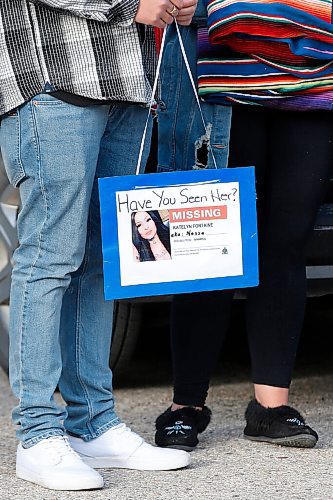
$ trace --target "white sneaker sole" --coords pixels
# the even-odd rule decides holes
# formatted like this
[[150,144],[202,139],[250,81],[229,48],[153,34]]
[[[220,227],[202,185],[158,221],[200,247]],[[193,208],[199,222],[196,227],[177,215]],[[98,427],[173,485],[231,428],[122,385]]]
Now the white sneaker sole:
[[191,460],[188,454],[178,459],[168,460],[157,462],[157,460],[153,463],[151,460],[147,461],[133,458],[125,459],[119,459],[108,457],[88,457],[80,454],[81,458],[86,464],[95,469],[112,468],[117,468],[147,471],[163,471],[180,469],[186,467],[190,464]]
[[46,488],[54,490],[73,491],[83,490],[100,489],[104,486],[104,482],[102,477],[98,478],[93,478],[89,479],[85,477],[81,476],[76,481],[73,477],[65,478],[56,478],[46,477],[39,474],[33,471],[27,469],[20,465],[16,465],[16,476],[20,479],[34,483]]

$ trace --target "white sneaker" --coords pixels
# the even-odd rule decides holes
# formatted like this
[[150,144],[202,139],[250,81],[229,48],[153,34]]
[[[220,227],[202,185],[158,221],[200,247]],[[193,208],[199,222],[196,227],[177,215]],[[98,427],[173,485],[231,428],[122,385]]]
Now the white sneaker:
[[122,423],[112,428],[93,440],[86,442],[79,438],[68,436],[71,447],[78,452],[85,463],[95,468],[119,468],[143,470],[166,470],[177,469],[185,467],[190,464],[190,455],[184,451],[159,448],[148,444],[138,435],[130,430],[126,425]]
[[17,477],[37,484],[44,487],[55,490],[82,490],[102,488],[104,483],[102,476],[97,472],[83,462],[79,456],[70,446],[66,437],[60,436],[56,436],[42,440],[32,447],[25,449],[20,443],[17,449],[16,472]]

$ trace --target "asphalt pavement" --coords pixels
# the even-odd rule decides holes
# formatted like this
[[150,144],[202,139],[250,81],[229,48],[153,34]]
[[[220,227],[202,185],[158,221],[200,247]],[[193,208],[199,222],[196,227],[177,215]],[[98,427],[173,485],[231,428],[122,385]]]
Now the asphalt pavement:
[[[104,490],[85,492],[54,492],[15,478],[15,452],[17,443],[10,417],[11,408],[16,403],[10,392],[7,376],[0,370],[0,434],[1,438],[0,459],[0,500],[60,500],[64,499],[167,500],[235,499],[258,500],[264,499],[277,500],[333,500],[333,372],[317,375],[297,376],[292,386],[291,403],[307,416],[307,421],[319,432],[320,440],[316,448],[310,450],[292,449],[246,441],[242,436],[244,424],[244,410],[252,394],[250,382],[222,377],[214,378],[208,403],[213,412],[213,421],[202,437],[198,449],[191,453],[193,461],[188,469],[170,472],[145,472],[121,470],[101,470],[106,484]],[[170,386],[163,384],[132,387],[128,384],[115,390],[118,413],[131,428],[145,437],[148,442],[153,442],[153,425],[155,417],[168,406],[171,393]]]

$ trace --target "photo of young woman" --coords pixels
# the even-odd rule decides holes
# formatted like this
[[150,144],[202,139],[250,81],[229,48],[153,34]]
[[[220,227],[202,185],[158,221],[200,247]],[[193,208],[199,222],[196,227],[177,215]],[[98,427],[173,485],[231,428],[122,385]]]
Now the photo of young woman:
[[[157,211],[141,211],[131,213],[132,230],[133,252],[134,259],[139,262],[147,261],[170,260],[171,258],[170,235],[169,228],[162,219],[161,214]],[[168,217],[164,220],[167,221]]]

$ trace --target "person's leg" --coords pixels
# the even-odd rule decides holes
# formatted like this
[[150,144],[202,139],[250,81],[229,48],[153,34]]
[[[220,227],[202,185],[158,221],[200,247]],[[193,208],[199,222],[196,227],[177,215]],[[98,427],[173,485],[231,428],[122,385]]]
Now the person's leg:
[[[316,214],[327,185],[333,159],[333,147],[332,143],[333,129],[330,113],[320,112],[299,113],[293,112],[273,112],[270,133],[270,150],[269,175],[266,186],[266,203],[264,211],[260,247],[260,286],[251,291],[248,301],[248,311],[247,324],[252,363],[252,370],[256,400],[263,407],[275,408],[286,405],[288,401],[288,391],[304,315],[306,294],[305,259],[306,244],[314,224]],[[308,446],[315,444],[315,436],[311,435]],[[305,445],[301,438],[298,445]],[[297,445],[290,440],[286,444]],[[293,416],[302,423],[302,418]]]
[[15,264],[12,277],[10,320],[10,378],[13,391],[20,401],[12,413],[20,443],[17,450],[16,471],[18,477],[54,489],[84,489],[99,488],[103,486],[103,478],[82,462],[69,446],[64,434],[63,420],[67,412],[54,401],[54,392],[58,383],[62,367],[59,337],[61,307],[64,293],[70,281],[70,274],[79,267],[83,258],[89,202],[97,161],[100,141],[106,125],[109,107],[79,108],[62,102],[48,95],[39,95],[9,116],[3,117],[1,125],[1,148],[7,172],[12,183],[20,186],[21,207],[18,219],[18,232],[20,245],[14,255]]
[[[170,26],[167,33],[165,60],[162,68],[164,73],[161,91],[164,106],[159,113],[159,170],[181,170],[215,168],[211,152],[212,149],[218,167],[223,169],[227,165],[231,112],[231,108],[210,104],[202,103],[202,110],[209,132],[207,136],[181,52],[175,26]],[[227,318],[222,326],[218,318],[229,317],[233,291],[224,293],[214,292],[177,295],[173,298],[171,320],[171,349],[173,361],[174,395],[172,409],[187,406],[203,407],[206,400],[211,373],[216,363],[228,324]],[[196,75],[197,45],[197,28],[193,25],[180,31],[192,73]],[[201,343],[202,331],[208,330],[210,342]],[[177,73],[180,78],[172,78]]]
[[[111,427],[119,424],[120,422],[114,411],[114,401],[112,391],[112,374],[109,363],[113,316],[113,302],[104,300],[103,279],[103,268],[98,187],[98,178],[130,174],[135,174],[139,151],[139,147],[148,110],[142,106],[123,105],[112,107],[105,132],[100,145],[100,151],[90,205],[85,256],[81,266],[72,276],[71,283],[64,297],[60,329],[63,369],[59,385],[61,393],[67,404],[67,416],[65,426],[67,431],[88,441],[97,437]],[[150,123],[143,158],[144,165],[149,153],[151,130]]]
[[[262,249],[262,242],[264,237],[267,220],[266,207],[269,202],[270,193],[268,188],[270,181],[269,156],[270,149],[269,144],[269,138],[271,134],[271,121],[272,111],[265,109],[260,109],[244,106],[234,108],[231,134],[230,147],[229,166],[233,167],[251,165],[255,165],[256,179],[257,205],[258,223],[259,251],[259,267],[261,271],[263,258]],[[271,407],[283,405],[288,402],[288,389],[281,387],[277,387],[255,384],[255,395],[257,399],[267,406]],[[256,293],[256,288],[248,290],[248,299],[246,302],[246,314],[249,322],[251,320],[254,308],[261,311],[261,307],[260,303],[251,299]],[[250,420],[249,413],[247,409],[247,419]],[[251,402],[252,406],[257,403]],[[248,335],[252,334],[250,329]]]
[[[115,414],[112,390],[112,375],[109,365],[109,361],[112,327],[112,302],[105,302],[103,293],[102,256],[98,190],[97,179],[101,177],[131,174],[135,173],[141,139],[148,112],[147,108],[133,105],[123,105],[112,108],[102,141],[90,206],[85,257],[79,270],[73,274],[71,284],[66,293],[63,303],[61,329],[61,344],[63,360],[63,370],[59,385],[62,394],[67,404],[68,415],[64,423],[69,436],[70,445],[80,454],[85,462],[95,468],[116,467],[144,470],[163,470],[180,468],[189,464],[188,454],[174,450],[162,450],[147,444],[141,437],[131,431]],[[143,159],[145,165],[149,152],[151,129],[150,122]]]
[[[271,121],[272,111],[265,109],[259,109],[246,106],[234,107],[230,143],[229,167],[233,167],[251,165],[255,166],[256,180],[257,204],[259,243],[259,258],[261,270],[262,257],[261,244],[267,221],[267,215],[265,209],[266,203],[269,203],[269,180],[270,176],[269,167],[269,139],[271,132]],[[277,406],[288,403],[288,389],[277,387],[261,385],[255,385],[256,394],[260,401],[268,406]],[[251,300],[252,295],[256,295],[256,289],[248,289],[248,299],[246,305],[247,317],[250,321],[252,317],[252,309],[258,307],[260,311],[260,304],[255,300]]]
[[49,436],[63,434],[63,419],[66,413],[54,401],[53,394],[58,383],[62,367],[59,338],[59,329],[62,300],[70,281],[70,273],[79,267],[83,258],[89,202],[97,161],[100,141],[107,122],[108,105],[95,109],[79,108],[67,104],[45,94],[37,97],[22,107],[12,116],[5,117],[1,124],[1,147],[5,165],[11,181],[20,187],[21,207],[18,219],[18,233],[20,245],[14,255],[15,264],[12,277],[10,320],[10,378],[13,391],[20,403],[13,411],[13,417],[19,439],[28,447]]
[[[155,440],[158,445],[191,449],[197,444],[197,433],[202,431],[208,425],[210,418],[210,410],[204,407],[209,385],[209,380],[221,347],[227,327],[233,292],[222,293],[214,292],[177,295],[173,298],[171,320],[171,348],[173,363],[174,395],[172,406],[156,420],[157,431]],[[204,126],[181,52],[175,26],[171,25],[167,33],[165,55],[162,64],[161,92],[162,102],[158,113],[159,137],[158,160],[159,171],[164,171],[214,168],[213,152],[218,168],[223,168],[227,165],[231,108],[211,104],[201,103],[203,113],[207,127],[206,131]],[[197,47],[197,28],[193,25],[180,30],[194,80],[196,73]],[[187,428],[180,433],[170,432],[170,428],[177,421]],[[209,337],[209,342],[202,342],[202,331]],[[221,314],[225,319],[221,326]]]
[[[178,405],[186,405],[202,407],[205,403],[211,375],[218,358],[228,325],[233,295],[232,291],[199,294],[183,295],[175,297],[172,308],[171,339],[173,358],[174,386],[174,402]],[[228,164],[230,168],[247,166],[255,164],[257,176],[257,191],[262,193],[267,155],[267,143],[266,138],[267,120],[265,112],[250,110],[246,107],[234,109],[230,137],[230,151]],[[250,125],[244,135],[244,124],[248,123],[251,118]],[[204,330],[205,338],[209,338],[210,342],[202,342],[202,334]],[[202,310],[204,314],[198,315],[193,312]],[[190,322],[188,318],[193,318]]]
[[210,292],[179,295],[172,305],[171,326],[171,347],[172,355],[174,388],[173,409],[177,409],[183,406],[190,406],[198,408],[204,407],[212,372],[217,362],[225,335],[228,327],[228,323],[233,297],[233,291],[228,292]]
[[249,302],[250,307],[247,320],[252,360],[253,379],[256,384],[276,387],[289,388],[292,371],[304,315],[306,292],[305,260],[306,254],[306,244],[311,233],[319,206],[325,192],[333,161],[333,146],[332,142],[333,130],[330,113],[321,112],[295,113],[275,112],[271,132],[269,174],[265,195],[267,199],[264,216],[265,220],[260,245],[261,258],[260,285],[251,291]]

